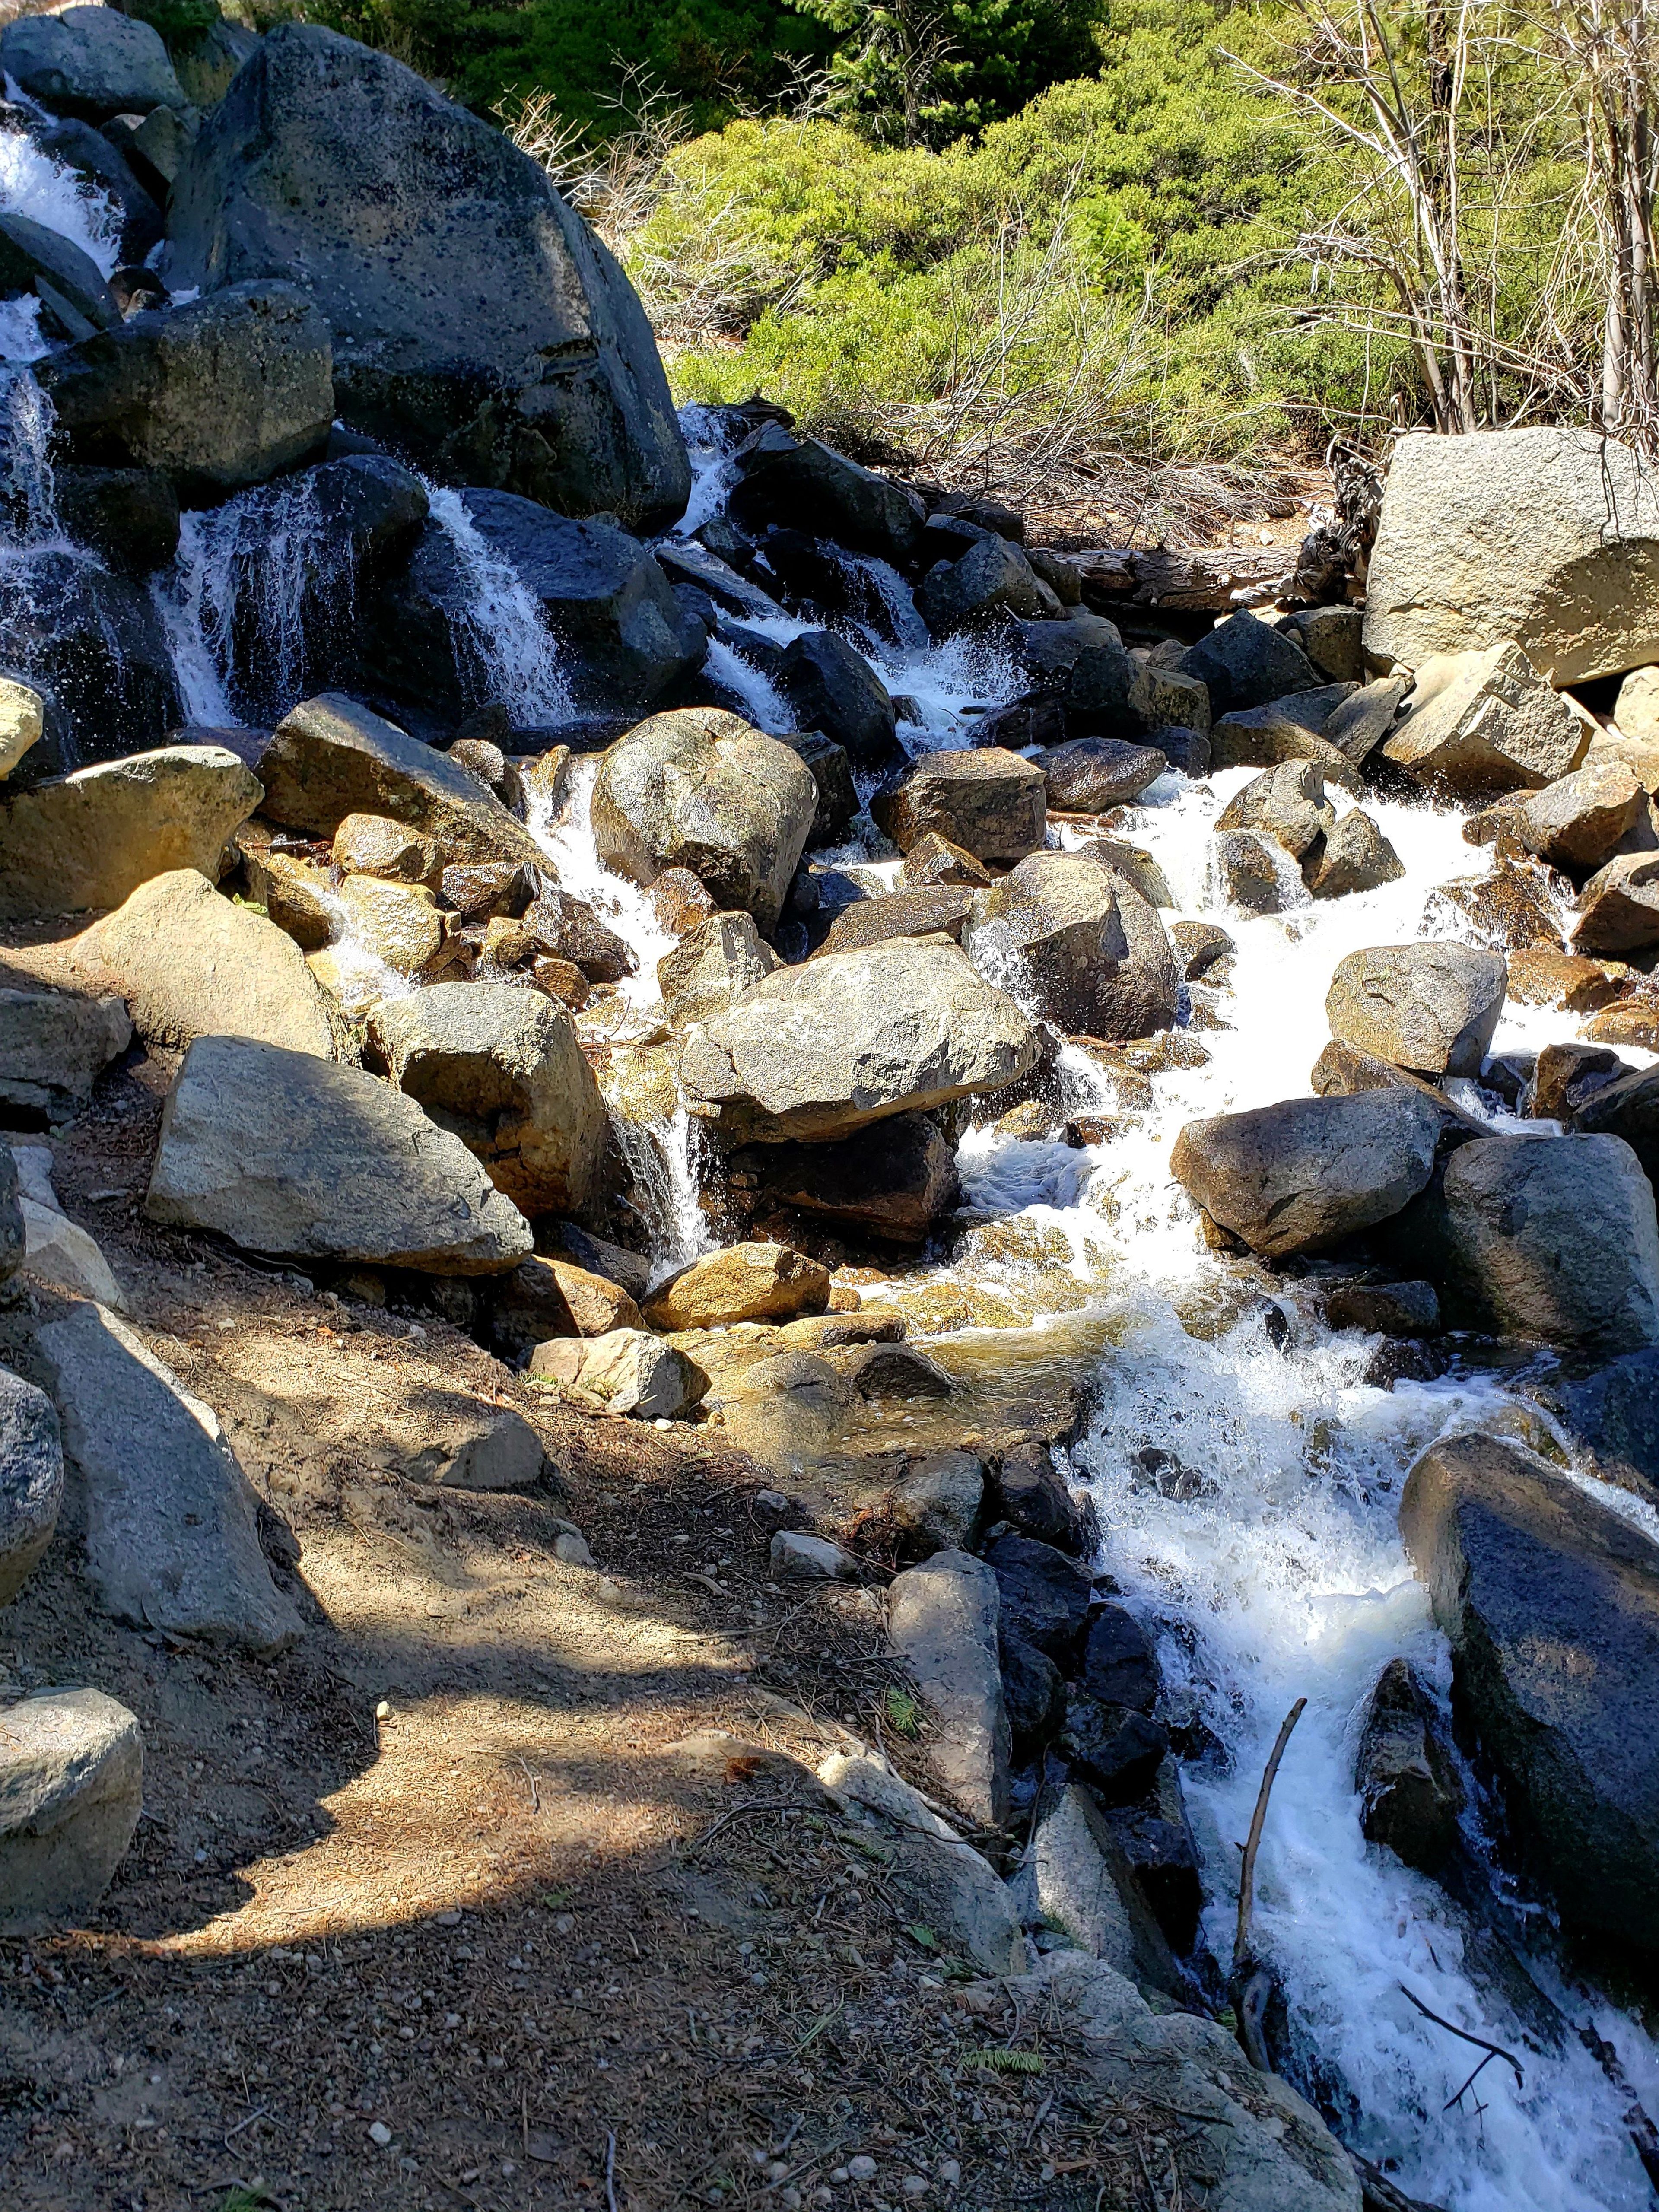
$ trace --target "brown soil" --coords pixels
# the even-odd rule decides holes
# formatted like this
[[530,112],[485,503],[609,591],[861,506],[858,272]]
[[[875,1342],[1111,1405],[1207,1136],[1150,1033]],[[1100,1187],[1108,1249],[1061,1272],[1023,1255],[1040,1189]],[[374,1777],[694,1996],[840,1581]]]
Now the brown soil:
[[[56,1139],[60,1200],[105,1247],[145,1338],[219,1413],[261,1498],[269,1551],[308,1622],[297,1648],[267,1664],[120,1627],[99,1612],[83,1572],[80,1504],[72,1495],[46,1561],[0,1621],[0,1697],[52,1683],[92,1683],[132,1707],[146,1731],[146,1814],[100,1914],[85,1930],[0,1946],[0,2201],[18,2212],[246,2212],[252,2202],[300,2208],[775,2206],[909,2203],[1099,2208],[1164,2203],[1182,2122],[1150,2111],[1107,2114],[1079,2095],[1054,2022],[1021,2015],[911,1929],[853,1830],[799,1804],[799,1784],[765,1750],[816,1763],[850,1735],[894,1751],[876,1591],[775,1589],[750,1502],[763,1477],[687,1426],[664,1432],[550,1405],[454,1328],[351,1304],[146,1224],[139,1209],[168,1067],[137,1054],[106,1079],[91,1113]],[[404,1468],[458,1395],[518,1407],[539,1427],[558,1479],[542,1495],[487,1496],[431,1488]],[[0,1359],[40,1379],[31,1334],[58,1303],[40,1291],[0,1317]],[[552,1539],[571,1520],[588,1536],[598,1571],[559,1564]],[[828,2179],[857,2154],[876,2160],[873,2182]],[[10,955],[38,976],[51,957]]]

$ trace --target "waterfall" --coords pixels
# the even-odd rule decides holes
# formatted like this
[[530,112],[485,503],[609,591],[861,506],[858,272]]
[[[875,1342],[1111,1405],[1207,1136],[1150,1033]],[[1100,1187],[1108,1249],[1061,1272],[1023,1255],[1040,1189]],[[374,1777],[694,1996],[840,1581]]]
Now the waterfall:
[[617,1115],[612,1122],[629,1170],[632,1199],[647,1234],[654,1284],[713,1248],[707,1218],[698,1201],[697,1128],[683,1105],[665,1119],[644,1124]]
[[474,523],[459,491],[428,486],[431,518],[449,539],[463,595],[459,605],[447,611],[459,638],[473,665],[479,697],[505,708],[513,721],[525,726],[556,726],[574,720],[575,709],[558,651],[538,600],[510,563],[489,547]]
[[15,557],[67,546],[55,507],[55,489],[50,448],[55,416],[52,403],[26,365],[0,368],[0,552]]

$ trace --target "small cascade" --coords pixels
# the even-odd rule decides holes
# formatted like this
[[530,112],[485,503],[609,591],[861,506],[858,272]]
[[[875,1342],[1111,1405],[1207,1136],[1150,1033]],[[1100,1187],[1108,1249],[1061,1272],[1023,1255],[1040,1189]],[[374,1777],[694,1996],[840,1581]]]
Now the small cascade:
[[186,714],[192,721],[210,726],[272,724],[326,677],[332,644],[349,635],[357,570],[349,538],[325,525],[313,477],[305,474],[240,494],[217,508],[189,512],[183,517],[178,555],[172,568],[153,580],[152,595],[166,630]]
[[647,1234],[653,1285],[712,1249],[714,1243],[699,1200],[697,1125],[682,1105],[668,1117],[644,1123],[615,1114],[611,1121],[629,1170],[631,1198]]
[[710,637],[705,666],[708,677],[740,703],[740,710],[754,726],[773,735],[787,735],[795,728],[794,716],[781,692],[755,661],[719,637]]
[[572,760],[564,797],[556,806],[543,796],[532,802],[526,826],[550,858],[558,883],[570,895],[585,902],[629,947],[635,957],[638,970],[618,987],[629,1006],[646,1006],[657,1002],[656,963],[677,945],[678,939],[662,927],[644,890],[606,868],[598,855],[589,817],[592,791],[599,764],[597,756]]
[[688,538],[723,511],[732,483],[731,457],[739,441],[722,410],[689,405],[680,410],[679,419],[692,471],[692,486],[686,509],[675,527],[674,535]]
[[514,722],[522,726],[555,726],[574,720],[575,710],[557,647],[536,597],[508,562],[490,549],[468,514],[459,492],[428,486],[431,518],[450,541],[462,590],[460,603],[447,611],[473,669],[477,698],[505,708]]
[[0,368],[0,556],[13,562],[36,552],[68,550],[55,506],[55,487],[50,450],[55,416],[52,404],[27,365]]

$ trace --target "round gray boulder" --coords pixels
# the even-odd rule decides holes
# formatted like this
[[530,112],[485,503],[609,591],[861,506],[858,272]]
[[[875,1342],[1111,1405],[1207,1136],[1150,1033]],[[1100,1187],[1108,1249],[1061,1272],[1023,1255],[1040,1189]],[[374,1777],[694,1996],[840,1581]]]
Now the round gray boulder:
[[143,1740],[137,1717],[118,1702],[92,1687],[36,1691],[0,1715],[0,1934],[15,1936],[78,1921],[95,1908],[131,1841],[143,1807]]
[[1088,855],[1043,852],[1030,854],[996,885],[975,894],[963,933],[963,947],[981,973],[1012,990],[1064,1032],[1114,1039],[1140,1037],[1170,1026],[1180,991],[1177,967],[1158,915],[1125,878]]
[[149,24],[104,5],[82,5],[52,14],[31,14],[9,22],[0,37],[0,69],[32,98],[56,112],[97,123],[123,113],[145,114],[155,107],[183,108],[187,103],[161,34]]
[[1333,1036],[1338,1042],[1428,1077],[1478,1075],[1504,1005],[1508,973],[1503,955],[1455,942],[1419,942],[1407,945],[1370,948],[1347,956],[1336,969],[1325,1003]]

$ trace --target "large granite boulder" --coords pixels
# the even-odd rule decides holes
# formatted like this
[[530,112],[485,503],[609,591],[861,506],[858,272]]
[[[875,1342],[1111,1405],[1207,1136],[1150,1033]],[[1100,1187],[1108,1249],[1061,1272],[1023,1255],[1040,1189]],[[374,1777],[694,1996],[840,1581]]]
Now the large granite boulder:
[[190,1046],[163,1112],[160,1143],[144,1205],[148,1217],[167,1226],[208,1231],[249,1250],[298,1261],[345,1261],[465,1275],[506,1273],[526,1258],[534,1243],[525,1219],[457,1136],[434,1123],[412,1098],[362,1071],[236,1037],[203,1037]]
[[1510,1822],[1571,1925],[1649,1953],[1659,1948],[1659,1545],[1549,1465],[1513,1442],[1467,1434],[1432,1446],[1412,1469],[1401,1504],[1401,1531],[1453,1650],[1454,1700],[1503,1782]]
[[297,1638],[301,1622],[292,1602],[276,1588],[260,1543],[255,1496],[210,1407],[192,1395],[128,1326],[96,1304],[84,1302],[40,1331],[40,1348],[51,1370],[66,1455],[85,1486],[87,1566],[105,1610],[128,1624],[260,1652],[279,1650]]
[[369,1016],[369,1039],[400,1090],[420,1104],[437,1126],[457,1135],[484,1168],[493,1183],[525,1214],[579,1215],[587,1208],[599,1181],[609,1126],[597,1083],[563,1004],[544,994],[504,984],[451,981],[380,1003]]
[[1574,1133],[1610,1134],[1621,1139],[1631,1147],[1650,1182],[1659,1188],[1659,1066],[1626,1074],[1599,1090],[1576,1109],[1571,1125]]
[[1348,684],[1327,684],[1255,706],[1233,708],[1216,719],[1209,731],[1210,765],[1216,769],[1248,765],[1265,768],[1295,761],[1316,761],[1325,766],[1332,780],[1358,789],[1358,779],[1346,752],[1324,734],[1328,725],[1340,713],[1355,688]]
[[1647,951],[1659,944],[1659,852],[1636,851],[1613,857],[1590,877],[1580,893],[1577,918],[1571,929],[1571,944],[1577,952],[1604,956]]
[[1006,1824],[1009,1808],[1011,1732],[1002,1688],[998,1651],[1000,1604],[998,1577],[989,1566],[964,1551],[945,1549],[896,1578],[888,1595],[888,1635],[936,1722],[923,1754],[944,1793],[977,1826],[992,1830]]
[[499,562],[516,577],[537,604],[557,646],[557,667],[575,708],[609,713],[643,712],[663,692],[702,664],[708,640],[702,624],[682,608],[663,569],[647,547],[609,520],[571,520],[527,498],[497,489],[470,489],[441,497],[437,512],[376,594],[368,626],[368,661],[380,687],[424,714],[454,725],[485,698],[477,613],[479,560]]
[[293,939],[263,915],[221,896],[203,873],[185,868],[153,878],[76,941],[75,970],[90,984],[126,1000],[133,1026],[147,1042],[179,1048],[203,1034],[238,1036],[328,1058],[335,1045],[327,1000]]
[[1300,1099],[1188,1123],[1170,1154],[1170,1171],[1209,1216],[1268,1260],[1323,1250],[1398,1213],[1429,1184],[1443,1118],[1414,1091],[1389,1089],[1344,1097]]
[[266,36],[204,125],[173,185],[166,275],[170,286],[211,290],[258,277],[302,282],[335,334],[335,385],[343,418],[453,481],[507,489],[574,517],[607,511],[641,528],[665,526],[684,509],[690,466],[651,330],[625,276],[535,163],[489,123],[443,97],[403,64],[316,25],[289,21]]
[[174,745],[93,767],[27,789],[0,786],[0,922],[119,906],[140,884],[170,870],[191,869],[216,880],[232,834],[259,804],[262,785],[233,752],[216,745]]
[[1555,1138],[1498,1137],[1460,1147],[1446,1164],[1444,1192],[1450,1283],[1468,1315],[1497,1332],[1613,1355],[1659,1342],[1659,1232],[1652,1188],[1631,1147],[1615,1135],[1575,1134]]
[[143,313],[49,356],[36,373],[55,410],[58,430],[73,459],[84,464],[153,468],[164,471],[188,504],[210,504],[318,455],[326,442],[335,409],[329,325],[305,289],[296,283],[259,281],[233,285],[179,307]]
[[1550,784],[1517,806],[1511,818],[1515,835],[1526,849],[1549,864],[1581,876],[1598,869],[1613,857],[1626,837],[1648,817],[1647,793],[1627,765],[1615,760],[1586,761],[1584,766]]
[[1364,647],[1372,662],[1420,668],[1432,655],[1473,653],[1512,641],[1558,685],[1626,672],[1659,657],[1659,597],[1653,580],[1659,557],[1659,485],[1650,465],[1606,435],[1575,427],[1538,428],[1448,437],[1417,432],[1395,443],[1377,534],[1368,566]]
[[767,932],[775,927],[817,811],[817,790],[811,772],[793,749],[719,708],[686,708],[656,716],[636,726],[606,752],[593,788],[590,817],[599,856],[605,865],[635,882],[647,885],[667,867],[685,867],[706,884],[721,908],[748,911]]
[[1181,988],[1175,959],[1158,913],[1123,876],[1084,854],[1033,853],[992,888],[975,893],[963,932],[963,948],[981,975],[1005,986],[1063,1032],[1114,1039],[1141,1037],[1171,1026]]
[[1575,769],[1587,750],[1590,733],[1517,645],[1507,641],[1484,649],[1431,658],[1422,665],[1405,712],[1382,744],[1382,756],[1435,789],[1462,799],[1484,798],[1521,788],[1539,789]]
[[657,962],[658,986],[668,1020],[682,1027],[721,1011],[733,997],[781,965],[777,955],[761,939],[752,915],[741,911],[717,913],[688,930],[673,949]]
[[971,750],[946,750],[925,754],[895,773],[871,799],[871,813],[878,826],[905,854],[927,834],[935,833],[983,861],[1011,864],[1042,848],[1047,824],[1046,781],[1041,767],[998,746]]
[[0,1713],[0,1934],[13,1937],[81,1923],[95,1909],[131,1840],[143,1809],[143,1738],[137,1717],[118,1701],[94,1688],[37,1689]]
[[956,945],[936,940],[895,939],[862,951],[824,956],[768,976],[691,1036],[681,1060],[681,1082],[689,1098],[715,1108],[727,1133],[767,1143],[838,1139],[891,1115],[940,1105],[974,1092],[1002,1089],[1030,1072],[1038,1060],[1038,1033],[1012,997],[985,983]]
[[893,753],[897,723],[892,699],[869,662],[843,639],[828,630],[809,630],[793,639],[779,659],[776,678],[802,730],[814,732],[842,749],[849,759],[865,766],[877,766]]
[[1408,945],[1371,948],[1346,956],[1335,970],[1325,1003],[1333,1036],[1338,1042],[1428,1077],[1478,1075],[1504,1005],[1508,974],[1503,955],[1455,942],[1418,942]]
[[748,527],[775,524],[811,530],[840,544],[899,562],[906,562],[920,544],[924,516],[916,496],[816,440],[798,437],[780,423],[768,422],[756,429],[738,449],[734,459],[735,482],[729,504],[733,517]]
[[98,123],[124,113],[146,114],[156,107],[183,108],[187,101],[161,35],[150,24],[103,5],[76,5],[55,13],[26,14],[8,23],[0,38],[0,70],[30,97],[54,112]]
[[283,720],[260,757],[260,776],[264,787],[264,813],[279,823],[330,839],[348,815],[364,812],[386,817],[430,836],[446,861],[544,865],[546,856],[528,831],[471,772],[342,694],[326,693],[297,705]]

